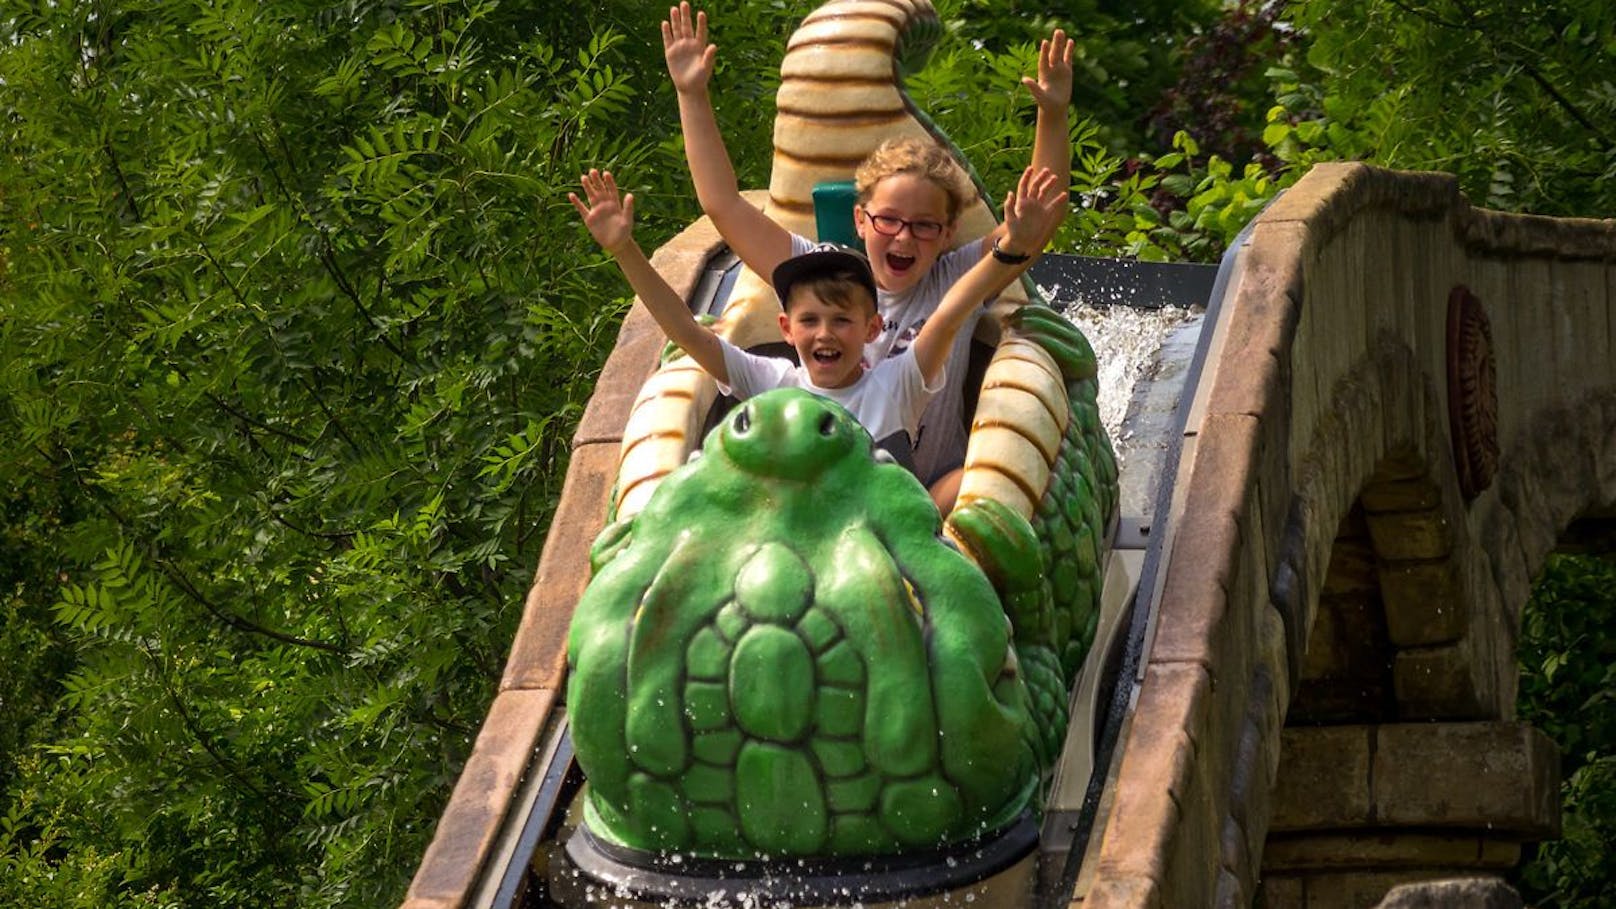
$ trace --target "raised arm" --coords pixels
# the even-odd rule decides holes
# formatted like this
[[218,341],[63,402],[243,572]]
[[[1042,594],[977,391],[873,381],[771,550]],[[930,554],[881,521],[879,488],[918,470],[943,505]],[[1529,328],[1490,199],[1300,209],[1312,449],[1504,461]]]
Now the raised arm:
[[612,173],[592,170],[580,178],[589,203],[580,200],[576,193],[568,193],[569,199],[580,214],[594,239],[614,258],[633,289],[665,334],[720,383],[729,384],[722,346],[714,332],[696,322],[686,304],[651,264],[632,234],[634,195],[620,196]]
[[1004,202],[1005,232],[999,247],[1010,259],[1024,254],[1024,261],[1008,263],[998,256],[988,255],[979,261],[949,288],[936,312],[926,321],[912,346],[920,370],[928,384],[935,382],[945,364],[955,337],[970,313],[984,301],[996,295],[1031,265],[1064,215],[1067,202],[1067,189],[1050,170],[1028,168],[1023,173],[1016,189],[1008,194]]
[[[1032,155],[1030,165],[1034,170],[1047,169],[1055,176],[1059,190],[1064,192],[1069,188],[1071,156],[1069,114],[1073,83],[1072,63],[1074,44],[1062,29],[1056,29],[1050,38],[1040,42],[1037,78],[1023,77],[1022,82],[1032,94],[1037,104],[1037,114]],[[1003,239],[1007,230],[1002,223],[993,233],[989,243]],[[1051,235],[1062,219],[1058,219],[1050,228]],[[992,248],[989,244],[983,244],[984,255]]]
[[669,10],[668,20],[661,25],[667,68],[676,90],[687,161],[700,205],[733,251],[756,273],[768,280],[776,266],[791,255],[790,233],[742,198],[733,166],[720,132],[708,93],[718,49],[707,41],[706,12],[693,12],[690,2],[683,2]]

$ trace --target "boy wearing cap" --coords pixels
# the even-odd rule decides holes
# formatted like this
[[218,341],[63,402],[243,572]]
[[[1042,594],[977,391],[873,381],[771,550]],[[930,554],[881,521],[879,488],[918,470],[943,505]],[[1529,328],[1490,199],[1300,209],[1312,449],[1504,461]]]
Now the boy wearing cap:
[[[862,362],[863,347],[880,333],[882,322],[876,311],[876,284],[867,259],[853,251],[827,243],[780,263],[771,278],[784,309],[778,318],[783,338],[798,352],[800,364],[742,351],[696,321],[684,303],[652,266],[632,235],[633,195],[620,196],[612,174],[592,170],[581,178],[588,204],[569,192],[569,198],[597,242],[614,257],[630,284],[667,336],[722,385],[741,399],[778,387],[800,387],[838,402],[853,414],[877,442],[905,463],[925,405],[942,386],[946,362],[955,336],[979,303],[995,295],[1026,268],[1031,260],[1013,263],[985,256],[950,288],[909,349],[870,368]],[[1049,168],[1028,169],[1004,203],[1004,225],[1019,249],[1040,249],[1064,211],[1066,194]],[[951,508],[958,477],[948,475],[933,484],[932,494],[940,510]]]

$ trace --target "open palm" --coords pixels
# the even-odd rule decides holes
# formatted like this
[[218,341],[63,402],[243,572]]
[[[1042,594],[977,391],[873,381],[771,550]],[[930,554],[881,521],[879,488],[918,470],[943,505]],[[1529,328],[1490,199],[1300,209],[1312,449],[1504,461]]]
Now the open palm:
[[708,43],[706,13],[694,12],[688,2],[682,2],[679,6],[670,8],[668,20],[662,23],[661,28],[666,62],[670,77],[676,89],[682,92],[702,89],[706,86],[713,72],[717,47]]
[[630,241],[633,219],[633,195],[620,196],[612,173],[592,169],[580,178],[586,195],[587,204],[574,193],[569,193],[569,200],[582,217],[586,227],[597,242],[606,250],[613,251]]
[[1075,44],[1062,29],[1056,29],[1051,37],[1040,42],[1040,48],[1037,79],[1023,78],[1023,84],[1027,86],[1040,106],[1063,107],[1070,103],[1073,84],[1073,72],[1072,63]]

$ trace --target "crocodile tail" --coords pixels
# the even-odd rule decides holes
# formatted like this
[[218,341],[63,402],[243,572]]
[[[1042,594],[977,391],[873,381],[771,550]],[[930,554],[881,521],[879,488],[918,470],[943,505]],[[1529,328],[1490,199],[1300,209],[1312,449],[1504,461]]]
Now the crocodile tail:
[[[920,70],[941,32],[941,24],[929,0],[832,0],[808,15],[789,41],[782,64],[774,136],[774,155],[766,213],[797,234],[814,235],[813,187],[819,183],[850,180],[859,163],[885,139],[910,137],[942,144],[969,173],[970,165],[962,153],[912,102],[903,89],[903,74]],[[962,240],[986,234],[997,223],[984,201],[980,200],[962,216],[959,235]]]

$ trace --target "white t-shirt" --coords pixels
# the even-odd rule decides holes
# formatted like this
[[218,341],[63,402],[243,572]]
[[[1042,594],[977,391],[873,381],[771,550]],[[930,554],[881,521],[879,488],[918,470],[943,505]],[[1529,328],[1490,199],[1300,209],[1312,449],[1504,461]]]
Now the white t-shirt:
[[[918,476],[929,484],[945,473],[963,464],[968,431],[964,424],[964,385],[972,337],[986,301],[969,315],[953,341],[946,364],[944,383],[919,419],[919,433],[914,452],[914,467]],[[901,294],[878,290],[877,306],[884,323],[883,331],[863,349],[866,366],[897,356],[908,350],[929,316],[935,312],[947,290],[980,260],[983,252],[980,239],[942,254],[918,284]],[[802,236],[792,235],[792,256],[808,253],[816,244]]]
[[720,385],[722,392],[744,399],[775,388],[797,387],[837,402],[849,411],[871,435],[878,446],[893,452],[895,443],[903,451],[911,446],[927,403],[944,385],[948,370],[929,388],[912,354],[882,360],[876,367],[866,369],[854,384],[840,388],[822,388],[812,383],[806,370],[786,359],[752,354],[720,338],[729,380],[728,386]]

